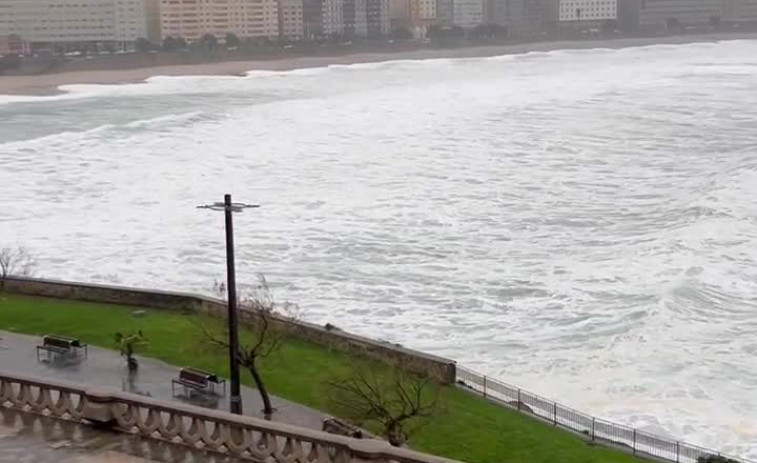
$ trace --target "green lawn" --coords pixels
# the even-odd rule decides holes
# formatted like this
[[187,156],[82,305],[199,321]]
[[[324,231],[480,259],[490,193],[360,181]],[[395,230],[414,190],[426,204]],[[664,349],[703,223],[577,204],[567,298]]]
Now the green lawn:
[[[440,394],[440,415],[412,436],[410,445],[415,449],[471,463],[542,462],[568,463],[615,462],[640,462],[634,457],[621,452],[592,445],[579,438],[511,410],[500,407],[453,387],[442,387]],[[77,337],[91,344],[112,348],[114,332],[140,328],[150,341],[143,354],[180,366],[192,366],[226,375],[229,367],[224,354],[203,344],[203,336],[196,325],[198,319],[194,316],[163,310],[147,310],[146,316],[139,318],[132,316],[133,307],[7,295],[0,295],[0,329],[38,335],[49,333]],[[272,394],[329,412],[324,386],[327,380],[347,374],[355,363],[371,364],[368,360],[356,359],[345,353],[328,349],[305,341],[288,339],[276,356],[265,360],[261,371]],[[253,384],[248,372],[242,376],[245,384]],[[372,368],[382,370],[384,366],[372,364]]]

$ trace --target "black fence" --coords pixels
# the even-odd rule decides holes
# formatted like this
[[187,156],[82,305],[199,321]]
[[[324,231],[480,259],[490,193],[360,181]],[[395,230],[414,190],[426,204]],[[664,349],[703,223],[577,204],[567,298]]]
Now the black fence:
[[557,403],[516,387],[501,382],[464,367],[457,365],[457,382],[462,385],[498,403],[538,417],[553,424],[578,432],[595,441],[610,443],[626,448],[634,454],[653,457],[679,463],[697,463],[700,458],[716,455],[721,456],[745,463],[757,463],[739,458],[722,454],[713,450],[655,435],[597,418]]

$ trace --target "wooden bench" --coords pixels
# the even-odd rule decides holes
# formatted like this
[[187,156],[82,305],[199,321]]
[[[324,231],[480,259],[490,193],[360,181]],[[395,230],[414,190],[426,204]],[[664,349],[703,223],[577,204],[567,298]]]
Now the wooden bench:
[[188,367],[185,367],[180,370],[178,379],[172,380],[172,396],[175,396],[175,386],[179,385],[183,387],[185,392],[189,389],[201,392],[208,392],[214,394],[219,394],[216,390],[216,385],[222,385],[223,391],[220,395],[225,396],[226,392],[226,381],[218,377],[217,375]]
[[43,336],[42,344],[36,347],[37,353],[37,360],[40,361],[40,351],[46,351],[47,353],[48,360],[51,360],[53,354],[57,354],[63,356],[72,356],[76,357],[82,348],[84,351],[84,357],[87,358],[88,354],[88,349],[87,344],[79,342],[81,340],[52,335]]

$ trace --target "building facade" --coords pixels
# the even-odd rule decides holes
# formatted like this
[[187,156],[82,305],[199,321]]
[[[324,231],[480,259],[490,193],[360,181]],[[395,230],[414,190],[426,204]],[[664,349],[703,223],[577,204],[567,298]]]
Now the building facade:
[[559,4],[558,19],[560,22],[581,21],[589,21],[593,22],[617,19],[617,0],[560,0]]
[[288,40],[301,40],[304,36],[303,7],[303,0],[278,0],[278,6],[281,12],[280,31],[281,31],[280,38]]
[[628,31],[657,32],[690,27],[699,28],[707,28],[718,24],[750,23],[757,26],[757,0],[619,0],[619,22],[622,29]]
[[95,42],[99,43],[112,42],[132,42],[141,37],[147,37],[145,6],[144,0],[0,0],[0,36],[16,35],[26,42],[37,43],[58,44]]
[[437,18],[436,0],[388,0],[388,11],[391,29],[402,28],[408,29],[412,33],[415,38],[420,38],[425,37],[427,28],[435,22]]
[[342,0],[303,0],[303,22],[304,38],[311,40],[323,40],[331,38],[344,36],[344,12]]
[[[206,34],[211,34],[222,40],[227,34],[232,33],[242,38],[251,38],[260,37],[277,38],[281,28],[286,36],[289,32],[297,37],[302,37],[302,3],[298,0],[160,0],[160,18],[161,38],[172,37],[181,37],[190,42],[199,40]],[[278,15],[280,3],[282,15]]]
[[29,42],[25,41],[18,35],[13,34],[6,36],[0,36],[0,56],[7,55],[23,55],[31,53],[31,47]]
[[711,17],[719,17],[721,9],[721,0],[700,0],[696,1],[686,0],[641,0],[639,11],[639,27],[642,29],[666,29],[671,25],[670,21],[674,20],[681,25],[699,25],[708,24]]
[[508,35],[513,36],[519,36],[525,27],[525,4],[524,0],[487,0],[485,4],[485,23],[492,24],[496,24],[506,28]]
[[346,38],[356,38],[373,37],[389,34],[390,30],[389,9],[388,0],[343,0],[342,11],[344,34]]
[[450,0],[449,3],[443,2],[437,6],[442,9],[447,8],[448,10],[442,14],[447,20],[449,25],[453,25],[462,27],[466,29],[470,29],[482,24],[485,22],[485,13],[487,0]]
[[722,5],[721,20],[726,23],[753,23],[757,22],[757,0],[724,0]]

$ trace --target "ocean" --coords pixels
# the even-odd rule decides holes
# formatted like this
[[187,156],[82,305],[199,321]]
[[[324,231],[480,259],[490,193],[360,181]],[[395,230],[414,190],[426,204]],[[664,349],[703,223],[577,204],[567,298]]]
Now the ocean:
[[0,245],[24,245],[38,258],[37,276],[208,293],[225,272],[223,216],[195,206],[222,200],[223,193],[263,207],[235,215],[238,282],[243,293],[263,272],[278,299],[298,303],[304,318],[452,358],[495,377],[601,417],[745,457],[757,458],[757,143],[757,40],[544,52],[488,58],[398,61],[275,72],[251,72],[245,77],[154,77],[144,84],[66,86],[62,95],[42,97],[0,96]]

